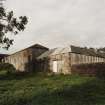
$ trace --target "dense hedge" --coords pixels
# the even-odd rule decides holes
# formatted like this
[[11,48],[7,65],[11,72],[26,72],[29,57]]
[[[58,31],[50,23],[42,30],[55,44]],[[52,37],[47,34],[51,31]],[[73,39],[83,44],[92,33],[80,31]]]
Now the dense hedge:
[[11,73],[15,71],[16,70],[14,66],[12,64],[6,63],[0,63],[0,71],[7,71],[7,73]]

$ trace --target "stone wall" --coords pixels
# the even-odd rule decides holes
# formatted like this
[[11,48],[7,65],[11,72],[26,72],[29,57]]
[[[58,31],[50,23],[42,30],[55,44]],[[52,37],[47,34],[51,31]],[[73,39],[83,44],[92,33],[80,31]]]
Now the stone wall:
[[[94,76],[98,75],[97,76],[101,74],[101,73],[105,73],[105,63],[95,63],[93,64],[82,64],[76,65],[72,65],[71,69],[71,73],[74,74],[87,75]],[[105,74],[104,75],[105,77]]]
[[94,56],[92,56],[79,54],[71,53],[71,65],[73,65],[77,64],[75,65],[80,64],[89,64],[94,63],[105,62],[105,58],[100,57],[96,56],[98,57]]
[[[84,68],[82,68],[82,63],[83,65],[86,64],[86,65],[93,64],[101,63],[105,62],[105,59],[100,57],[85,55],[73,53],[64,53],[60,54],[60,53],[58,54],[48,56],[50,57],[45,58],[42,60],[40,60],[39,65],[39,69],[42,71],[47,71],[54,72],[53,67],[53,62],[56,61],[57,61],[57,70],[56,74],[61,74],[59,73],[68,74],[73,74],[71,73],[76,72],[78,73],[78,71],[84,73],[90,73],[94,74],[95,72],[93,68],[91,68],[87,70]],[[76,65],[81,65],[81,69],[78,70],[78,67],[80,67]]]
[[100,70],[101,73],[101,70],[104,66],[105,68],[105,58],[100,57],[96,56],[98,57],[94,56],[92,56],[79,54],[71,53],[71,73],[74,74],[75,73],[76,74],[91,75],[96,75],[98,70]]
[[20,51],[5,58],[5,62],[8,63],[13,64],[17,71],[22,71],[20,72],[28,71],[32,71],[36,69],[37,68],[36,65],[37,67],[36,57],[37,57],[44,52],[48,50],[49,49],[45,48],[38,46],[40,47],[36,46],[35,46],[28,48],[24,50]]
[[62,54],[50,55],[49,57],[39,61],[39,63],[41,71],[45,71],[54,72],[53,69],[53,62],[56,61],[57,61],[57,70],[56,74],[62,73],[65,74],[70,74],[70,57],[69,53],[66,53]]

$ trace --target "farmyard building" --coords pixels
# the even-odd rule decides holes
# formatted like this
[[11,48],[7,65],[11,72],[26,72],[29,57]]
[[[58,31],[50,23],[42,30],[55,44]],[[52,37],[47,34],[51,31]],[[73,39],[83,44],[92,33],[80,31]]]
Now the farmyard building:
[[72,66],[84,64],[88,64],[101,63],[105,62],[105,58],[104,54],[100,53],[96,51],[92,51],[91,49],[82,48],[74,46],[68,46],[64,48],[58,48],[50,49],[38,44],[33,45],[25,49],[15,53],[8,56],[3,59],[4,62],[7,63],[13,64],[17,71],[25,72],[34,71],[40,71],[47,72],[47,71],[59,74],[60,73],[67,74],[71,74],[72,68]]

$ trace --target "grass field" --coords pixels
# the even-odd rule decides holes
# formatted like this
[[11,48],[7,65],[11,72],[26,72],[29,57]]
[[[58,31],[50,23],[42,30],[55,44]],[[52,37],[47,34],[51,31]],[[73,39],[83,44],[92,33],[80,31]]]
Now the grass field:
[[96,78],[94,77],[85,77],[81,76],[81,77],[77,75],[73,76],[68,75],[64,76],[65,75],[48,76],[40,74],[36,74],[34,73],[21,75],[11,74],[7,75],[7,74],[3,72],[1,73],[0,74],[0,105],[105,105],[105,80]]

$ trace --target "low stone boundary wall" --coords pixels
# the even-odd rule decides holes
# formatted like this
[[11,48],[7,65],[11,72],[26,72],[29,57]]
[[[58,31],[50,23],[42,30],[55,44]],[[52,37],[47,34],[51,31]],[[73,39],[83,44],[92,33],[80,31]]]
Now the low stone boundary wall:
[[105,63],[95,63],[93,64],[85,64],[73,65],[71,68],[71,73],[74,74],[88,75],[94,75],[92,76],[97,75],[104,75],[105,73]]

